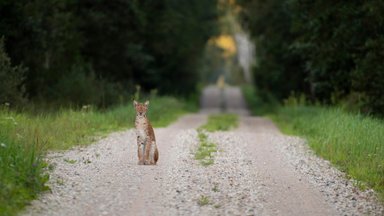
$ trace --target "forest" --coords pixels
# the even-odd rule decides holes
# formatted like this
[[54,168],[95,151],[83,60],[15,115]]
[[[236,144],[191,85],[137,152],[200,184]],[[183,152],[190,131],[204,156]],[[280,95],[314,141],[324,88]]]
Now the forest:
[[[129,100],[138,85],[145,91],[155,90],[162,94],[189,96],[195,93],[201,77],[198,72],[205,45],[209,38],[219,34],[218,19],[220,12],[215,1],[198,0],[181,2],[174,0],[155,1],[151,0],[79,1],[66,0],[30,1],[23,0],[19,1],[3,0],[0,4],[1,19],[0,24],[0,104],[8,103],[12,106],[23,106],[29,102],[69,105],[93,104],[102,107]],[[384,54],[384,17],[382,13],[384,6],[383,1],[373,0],[361,2],[345,2],[296,0],[284,1],[239,0],[228,2],[239,7],[240,24],[251,34],[256,45],[256,65],[253,70],[254,84],[265,101],[282,101],[290,96],[304,96],[314,103],[341,105],[350,110],[379,116],[384,114],[384,68],[382,61]]]
[[254,83],[267,101],[276,98],[281,101],[291,95],[298,96],[303,95],[314,103],[329,105],[344,106],[347,110],[380,116],[384,115],[384,67],[383,63],[384,55],[384,2],[379,0],[355,1],[305,0],[291,0],[287,1],[275,0],[239,0],[242,9],[240,13],[242,23],[253,37],[256,44],[256,58],[257,64],[254,69]]
[[88,0],[82,1],[64,0],[52,0],[22,1],[4,0],[0,2],[0,104],[8,103],[11,107],[24,106],[30,102],[41,104],[56,104],[60,106],[74,106],[90,104],[105,107],[124,101],[129,101],[138,84],[144,92],[156,89],[160,94],[169,94],[181,96],[188,96],[196,91],[196,84],[199,78],[196,72],[198,63],[206,42],[212,35],[217,34],[216,22],[218,14],[216,1],[195,0],[191,1],[163,0]]

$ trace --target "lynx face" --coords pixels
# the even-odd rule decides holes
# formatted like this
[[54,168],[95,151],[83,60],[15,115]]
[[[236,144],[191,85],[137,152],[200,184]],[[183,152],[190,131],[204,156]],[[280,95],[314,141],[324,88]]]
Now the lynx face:
[[139,103],[135,101],[133,103],[136,111],[136,115],[139,116],[146,116],[147,111],[148,109],[149,101],[147,101],[144,103]]

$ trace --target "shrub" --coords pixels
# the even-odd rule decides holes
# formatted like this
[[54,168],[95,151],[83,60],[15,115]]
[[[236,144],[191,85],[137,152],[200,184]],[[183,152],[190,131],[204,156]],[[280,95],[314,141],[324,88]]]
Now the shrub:
[[0,104],[8,103],[13,104],[19,104],[23,102],[24,86],[22,85],[24,80],[24,74],[27,69],[20,65],[18,66],[12,66],[11,61],[4,49],[4,40],[2,37],[0,40]]
[[[121,86],[117,83],[108,82],[107,80],[96,77],[89,65],[85,64],[77,64],[72,67],[70,72],[66,74],[61,78],[53,89],[57,98],[55,99],[59,103],[72,105],[79,106],[92,104],[100,107],[104,107],[121,102],[122,102],[123,98],[128,98],[128,92],[124,91]],[[125,95],[124,92],[127,92]]]

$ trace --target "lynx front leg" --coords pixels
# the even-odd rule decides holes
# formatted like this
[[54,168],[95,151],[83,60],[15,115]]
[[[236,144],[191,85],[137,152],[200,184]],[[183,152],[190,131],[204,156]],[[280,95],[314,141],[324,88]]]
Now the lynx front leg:
[[152,143],[151,142],[147,142],[146,145],[144,156],[144,164],[147,165],[151,164],[150,161],[151,163],[150,159],[150,155],[152,146]]
[[144,144],[140,144],[138,147],[138,156],[139,160],[138,164],[140,165],[144,165],[145,164],[144,161],[144,155],[145,151],[144,153],[145,146]]
[[150,164],[152,165],[156,165],[158,155],[156,143],[153,141],[151,145],[150,152]]
[[145,147],[144,143],[140,138],[140,137],[137,138],[138,148],[138,157],[139,161],[138,163],[139,165],[143,165],[144,163],[144,151]]

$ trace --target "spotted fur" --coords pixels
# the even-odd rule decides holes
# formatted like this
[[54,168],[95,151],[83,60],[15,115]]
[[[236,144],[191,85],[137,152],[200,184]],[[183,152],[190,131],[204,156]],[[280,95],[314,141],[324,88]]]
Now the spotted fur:
[[136,111],[135,125],[137,137],[138,153],[139,165],[156,165],[158,160],[159,154],[156,143],[154,131],[147,117],[147,113],[149,102],[148,100],[144,103],[139,103],[136,101],[134,101],[133,104]]

